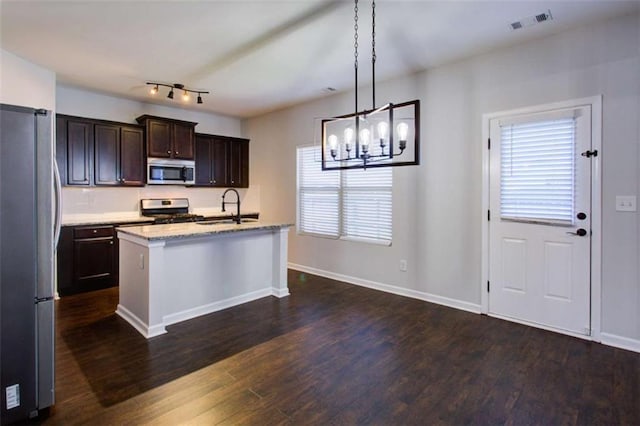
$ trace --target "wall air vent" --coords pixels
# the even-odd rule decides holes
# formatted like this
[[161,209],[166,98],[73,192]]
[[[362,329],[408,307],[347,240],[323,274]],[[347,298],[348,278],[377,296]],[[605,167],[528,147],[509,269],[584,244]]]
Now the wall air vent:
[[554,19],[549,9],[547,12],[523,18],[517,21],[513,22],[509,25],[511,30],[517,30],[547,21]]

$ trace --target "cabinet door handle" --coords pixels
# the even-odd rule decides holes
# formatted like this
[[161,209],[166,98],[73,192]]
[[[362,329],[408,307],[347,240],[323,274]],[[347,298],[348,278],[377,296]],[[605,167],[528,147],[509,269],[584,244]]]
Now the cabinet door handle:
[[177,155],[180,153],[177,151],[175,151],[174,154]]
[[168,150],[167,153],[168,154],[170,155],[171,154],[171,150]]
[[214,183],[212,182],[214,181],[210,180],[210,184]]
[[95,228],[93,231],[94,234],[98,232],[97,231]]
[[110,241],[110,245],[113,245],[115,243],[112,241]]

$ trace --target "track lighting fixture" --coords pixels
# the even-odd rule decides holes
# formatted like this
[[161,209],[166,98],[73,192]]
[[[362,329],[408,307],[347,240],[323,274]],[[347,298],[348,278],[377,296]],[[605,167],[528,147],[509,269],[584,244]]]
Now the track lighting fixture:
[[171,88],[166,98],[173,99],[174,97],[174,89],[181,90],[183,91],[182,100],[186,102],[189,101],[190,97],[189,93],[193,93],[197,94],[197,104],[202,104],[203,102],[201,95],[204,94],[209,94],[209,91],[197,90],[190,89],[186,88],[183,84],[177,83],[172,84],[168,84],[157,82],[146,82],[147,86],[148,85],[154,86],[150,90],[150,95],[156,95],[158,92],[160,86]]

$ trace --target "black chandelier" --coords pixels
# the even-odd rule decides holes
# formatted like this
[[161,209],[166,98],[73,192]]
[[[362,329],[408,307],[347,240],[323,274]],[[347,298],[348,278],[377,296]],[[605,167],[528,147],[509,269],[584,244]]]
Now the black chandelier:
[[395,104],[390,103],[376,108],[375,95],[375,64],[376,60],[375,37],[375,27],[376,9],[375,0],[372,1],[372,106],[371,110],[358,111],[358,0],[354,0],[354,5],[355,109],[354,113],[321,120],[322,156],[322,170],[347,169],[365,169],[369,167],[383,167],[419,164],[419,127],[420,101],[416,100]]
[[203,102],[201,95],[210,93],[208,91],[188,89],[184,85],[179,83],[169,84],[157,82],[146,82],[147,85],[151,85],[153,86],[150,90],[150,95],[157,95],[160,86],[170,88],[170,90],[168,93],[167,98],[174,99],[174,89],[176,89],[183,92],[182,97],[183,102],[189,101],[190,97],[189,93],[197,94],[197,104],[202,104]]

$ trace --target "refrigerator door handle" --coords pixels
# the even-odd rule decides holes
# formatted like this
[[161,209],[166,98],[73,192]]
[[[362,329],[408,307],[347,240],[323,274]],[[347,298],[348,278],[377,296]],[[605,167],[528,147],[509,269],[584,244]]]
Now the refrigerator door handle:
[[57,163],[55,159],[53,159],[54,185],[55,212],[54,233],[54,250],[57,246],[59,241],[61,229],[61,190],[62,192],[61,184],[61,180],[59,171]]

